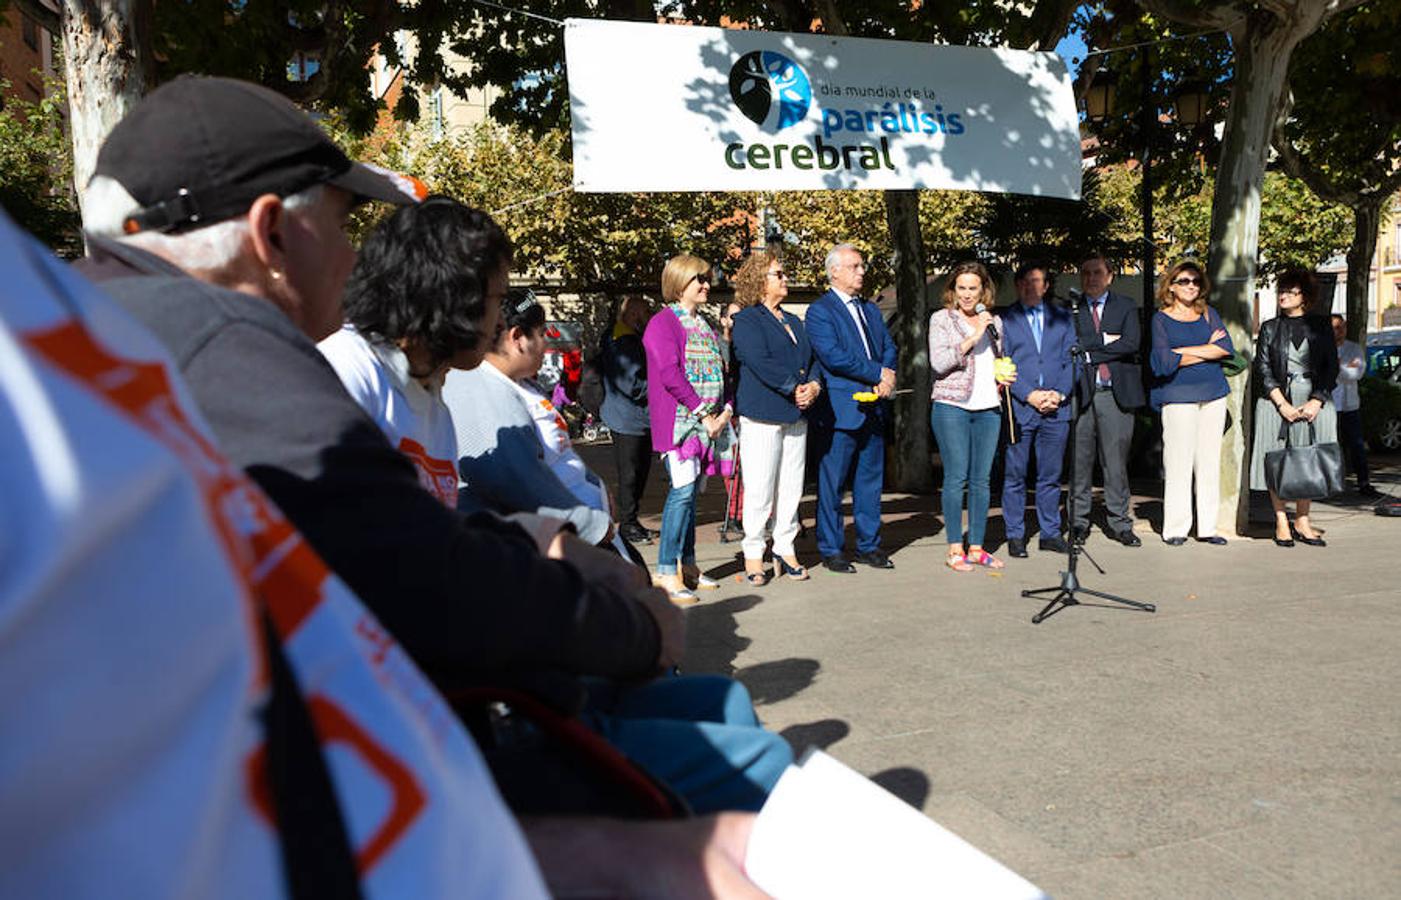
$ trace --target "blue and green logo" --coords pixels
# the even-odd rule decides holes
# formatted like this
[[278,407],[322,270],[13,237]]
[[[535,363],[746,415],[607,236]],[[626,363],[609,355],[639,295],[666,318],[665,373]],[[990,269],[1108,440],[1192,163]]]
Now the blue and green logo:
[[755,51],[744,55],[733,65],[729,77],[730,93],[736,105],[745,116],[768,132],[776,132],[802,121],[807,113],[812,101],[812,88],[807,74],[797,62],[782,54],[771,51]]

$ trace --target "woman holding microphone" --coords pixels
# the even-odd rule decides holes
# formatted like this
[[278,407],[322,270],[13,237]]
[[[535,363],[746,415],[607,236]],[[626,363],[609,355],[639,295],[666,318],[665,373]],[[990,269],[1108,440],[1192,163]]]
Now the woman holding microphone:
[[[1000,432],[1000,394],[1002,386],[1015,381],[1015,372],[1001,370],[997,359],[1000,346],[1000,322],[989,310],[995,296],[991,276],[982,264],[969,261],[955,266],[948,276],[943,296],[944,308],[932,314],[929,326],[929,356],[933,376],[931,426],[937,441],[943,468],[942,505],[948,537],[947,567],[959,572],[971,571],[976,564],[998,570],[1005,565],[982,548],[990,499],[989,478]],[[968,549],[964,550],[963,497],[966,487],[968,496]]]
[[745,307],[734,316],[732,350],[740,372],[736,406],[740,418],[740,458],[745,486],[743,512],[744,538],[742,544],[747,582],[760,587],[769,580],[764,567],[765,528],[772,515],[773,553],[777,570],[792,580],[806,580],[808,575],[795,556],[794,543],[798,530],[798,507],[803,488],[807,431],[805,413],[822,391],[815,372],[813,354],[801,320],[780,306],[787,293],[787,276],[780,258],[768,252],[756,252],[748,258],[735,277],[736,300]]

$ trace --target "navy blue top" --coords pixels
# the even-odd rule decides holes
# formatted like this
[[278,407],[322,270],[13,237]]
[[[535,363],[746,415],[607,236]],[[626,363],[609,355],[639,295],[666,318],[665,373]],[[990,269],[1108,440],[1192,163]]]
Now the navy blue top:
[[[1227,395],[1230,391],[1220,361],[1204,361],[1195,365],[1181,366],[1181,354],[1173,352],[1173,348],[1206,344],[1212,332],[1221,327],[1220,319],[1209,309],[1206,315],[1193,322],[1181,322],[1160,311],[1153,316],[1151,362],[1155,378],[1150,394],[1150,404],[1156,410],[1167,404],[1211,401]],[[1215,344],[1230,353],[1235,353],[1231,338],[1227,335]]]
[[[732,351],[739,367],[739,383],[735,404],[738,414],[752,419],[780,423],[793,423],[803,416],[794,399],[794,392],[800,384],[819,379],[815,371],[813,353],[802,321],[794,314],[784,311],[782,324],[764,305],[754,305],[735,314],[732,335]],[[791,339],[783,324],[794,332]]]

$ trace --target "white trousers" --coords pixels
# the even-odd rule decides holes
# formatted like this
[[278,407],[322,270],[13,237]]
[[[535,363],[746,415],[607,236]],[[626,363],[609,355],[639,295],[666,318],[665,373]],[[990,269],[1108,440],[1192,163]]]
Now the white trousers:
[[1216,535],[1220,489],[1220,451],[1227,410],[1227,397],[1207,402],[1169,403],[1162,406],[1163,444],[1163,460],[1165,472],[1163,527],[1162,538],[1187,537],[1193,522],[1192,495],[1194,475],[1198,539]]
[[775,556],[792,557],[798,528],[798,509],[803,487],[806,453],[807,422],[803,419],[791,424],[775,423],[741,417],[739,451],[744,495],[742,513],[744,532],[742,550],[746,559],[762,559],[765,548],[764,530],[772,516],[773,552]]

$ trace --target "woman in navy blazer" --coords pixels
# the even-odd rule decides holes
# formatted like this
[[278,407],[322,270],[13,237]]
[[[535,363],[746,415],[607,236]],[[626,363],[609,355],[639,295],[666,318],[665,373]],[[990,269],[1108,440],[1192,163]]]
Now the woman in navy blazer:
[[787,294],[787,277],[780,259],[767,251],[752,254],[735,277],[736,300],[746,307],[734,316],[732,352],[738,364],[739,382],[735,405],[741,421],[740,461],[745,485],[743,512],[744,538],[742,543],[747,581],[759,587],[769,580],[764,567],[765,527],[772,515],[773,554],[779,571],[793,580],[804,580],[809,576],[796,559],[793,543],[798,531],[798,507],[804,479],[807,427],[804,413],[822,392],[812,352],[802,321],[780,305]]

